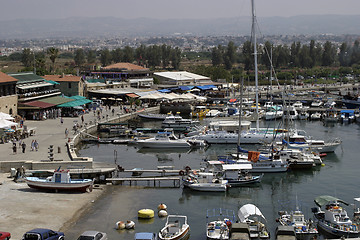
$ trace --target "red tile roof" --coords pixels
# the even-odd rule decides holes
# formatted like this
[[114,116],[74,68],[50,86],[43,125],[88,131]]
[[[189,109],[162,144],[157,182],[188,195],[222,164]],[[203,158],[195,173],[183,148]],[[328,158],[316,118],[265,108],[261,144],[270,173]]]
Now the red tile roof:
[[149,70],[146,68],[142,67],[138,65],[133,64],[124,62],[122,62],[114,64],[101,68],[106,70],[113,69],[123,69],[131,71],[138,70]]
[[78,76],[68,75],[46,75],[42,77],[46,79],[47,80],[49,80],[59,82],[79,82],[81,79],[82,78]]
[[0,72],[0,83],[11,82],[15,82],[19,81],[17,79],[6,74],[2,72]]

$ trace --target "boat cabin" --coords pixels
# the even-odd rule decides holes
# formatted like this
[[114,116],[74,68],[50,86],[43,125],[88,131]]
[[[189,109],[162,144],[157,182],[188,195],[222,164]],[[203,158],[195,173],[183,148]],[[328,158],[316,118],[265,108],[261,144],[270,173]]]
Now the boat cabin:
[[48,181],[46,182],[63,183],[70,183],[71,181],[69,170],[56,170],[53,175],[54,176],[51,176],[46,179]]

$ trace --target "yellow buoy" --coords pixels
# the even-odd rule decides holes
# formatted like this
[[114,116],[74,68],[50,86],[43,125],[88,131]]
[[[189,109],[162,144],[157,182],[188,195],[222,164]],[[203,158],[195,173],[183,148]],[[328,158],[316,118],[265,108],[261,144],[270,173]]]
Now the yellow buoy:
[[322,162],[321,166],[325,166],[324,162],[323,164]]
[[142,209],[138,211],[138,218],[140,218],[149,219],[154,217],[154,211],[150,209]]
[[119,230],[125,229],[125,223],[123,221],[119,221],[117,222],[116,223],[116,229]]
[[159,210],[157,211],[163,210],[167,210],[167,206],[163,203],[160,203],[162,204],[159,204],[157,209]]

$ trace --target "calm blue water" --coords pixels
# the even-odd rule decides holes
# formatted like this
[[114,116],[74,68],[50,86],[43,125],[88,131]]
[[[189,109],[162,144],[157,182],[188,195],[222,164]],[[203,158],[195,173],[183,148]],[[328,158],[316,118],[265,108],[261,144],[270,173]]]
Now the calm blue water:
[[[335,153],[329,154],[324,160],[325,166],[306,171],[295,171],[277,174],[265,174],[262,183],[256,187],[231,188],[227,193],[199,193],[180,188],[170,188],[171,184],[163,184],[170,187],[157,188],[142,186],[111,186],[108,194],[94,204],[90,212],[79,221],[73,228],[66,232],[67,239],[74,239],[84,231],[94,229],[108,233],[109,239],[133,239],[135,232],[141,232],[145,231],[156,232],[165,225],[165,219],[161,219],[156,216],[153,220],[139,222],[137,218],[137,210],[144,208],[156,209],[159,203],[165,203],[168,207],[169,214],[176,214],[187,215],[191,230],[191,239],[206,239],[205,233],[206,219],[206,210],[220,207],[234,210],[236,214],[240,206],[248,203],[252,203],[258,206],[266,218],[268,227],[273,237],[277,224],[275,220],[278,216],[278,210],[291,210],[295,205],[296,197],[307,218],[312,217],[311,209],[314,205],[314,197],[321,195],[333,195],[353,204],[353,198],[360,196],[358,184],[360,160],[359,156],[360,128],[358,124],[323,126],[322,122],[296,122],[296,128],[304,130],[316,139],[326,139],[338,137],[343,140],[342,146],[338,147]],[[80,151],[80,155],[93,157],[95,161],[107,163],[112,166],[114,162],[114,150],[117,150],[117,162],[127,169],[142,167],[146,169],[154,169],[159,165],[172,165],[176,168],[187,166],[198,169],[205,158],[235,151],[235,145],[222,145],[212,146],[205,150],[169,152],[140,151],[132,146],[104,144],[102,145],[86,145]],[[115,223],[120,220],[133,220],[136,224],[136,231],[115,231]],[[348,206],[348,214],[352,215],[352,208]],[[263,121],[262,125],[265,126],[269,123]]]

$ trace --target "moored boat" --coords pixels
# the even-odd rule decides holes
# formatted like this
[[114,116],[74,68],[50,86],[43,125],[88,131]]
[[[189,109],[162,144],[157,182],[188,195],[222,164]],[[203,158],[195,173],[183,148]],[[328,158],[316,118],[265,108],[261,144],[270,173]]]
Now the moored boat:
[[[315,198],[315,202],[318,207],[312,209],[314,216],[317,221],[319,229],[332,236],[339,237],[358,237],[360,233],[358,227],[352,222],[347,214],[346,210],[339,204],[341,203],[347,205],[349,204],[344,201],[332,196],[323,195]],[[320,209],[324,206],[325,208],[324,210]]]
[[238,214],[239,221],[243,223],[247,223],[249,227],[250,231],[250,238],[253,239],[270,239],[270,235],[265,224],[262,222],[266,220],[264,216],[261,212],[255,205],[251,204],[246,204],[239,209]]
[[29,187],[42,190],[68,191],[75,191],[86,192],[87,190],[92,191],[93,183],[93,179],[71,179],[70,176],[69,170],[60,170],[60,168],[55,171],[53,175],[45,179],[36,177],[26,177],[25,180]]
[[165,225],[160,231],[158,235],[160,240],[179,240],[186,239],[189,237],[190,227],[187,222],[187,216],[177,215],[168,215],[167,220]]
[[176,148],[190,148],[191,144],[187,141],[183,139],[178,139],[173,133],[168,131],[163,131],[165,132],[158,132],[155,137],[146,139],[142,139],[136,140],[137,145],[142,148],[169,148],[167,149]]
[[233,222],[235,222],[235,214],[233,210],[225,209],[220,209],[222,208],[218,209],[214,209],[210,210],[208,208],[206,217],[207,221],[206,230],[206,235],[208,240],[213,240],[220,239],[224,240],[229,239],[230,235],[230,230]]

